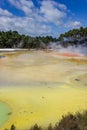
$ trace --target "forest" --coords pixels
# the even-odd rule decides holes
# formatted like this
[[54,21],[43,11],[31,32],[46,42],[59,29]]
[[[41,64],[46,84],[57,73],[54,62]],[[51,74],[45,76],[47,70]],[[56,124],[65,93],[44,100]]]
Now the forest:
[[38,37],[33,37],[25,35],[22,35],[20,34],[16,31],[10,31],[12,30],[5,32],[4,31],[0,32],[0,48],[31,48],[35,49],[33,48],[39,49],[37,48],[44,49],[48,46],[48,44],[51,42],[56,42],[56,38],[51,37],[53,36],[49,36],[43,37],[45,36],[41,37],[40,36]]
[[22,34],[20,34],[16,31],[12,31],[10,30],[6,32],[2,31],[0,31],[0,48],[21,48],[36,49],[48,49],[49,47],[50,42],[57,42],[64,47],[66,47],[70,45],[77,45],[79,44],[87,46],[87,27],[83,28],[84,27],[80,27],[79,29],[68,30],[70,31],[63,33],[65,34],[59,34],[61,35],[57,38],[55,38],[51,36],[39,36],[34,37]]

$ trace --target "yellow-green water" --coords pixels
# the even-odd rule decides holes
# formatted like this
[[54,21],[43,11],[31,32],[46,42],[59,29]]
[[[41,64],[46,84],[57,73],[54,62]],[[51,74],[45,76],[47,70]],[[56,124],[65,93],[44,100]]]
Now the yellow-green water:
[[0,100],[6,102],[12,109],[12,113],[10,117],[3,127],[4,128],[9,128],[11,124],[15,124],[18,128],[26,128],[36,123],[37,123],[43,126],[48,125],[51,121],[53,124],[56,122],[60,119],[63,114],[67,114],[69,112],[76,113],[74,112],[81,111],[87,109],[87,61],[86,57],[67,57],[61,56],[54,52],[38,51],[24,51],[20,52],[16,52],[2,53],[0,54],[5,56],[6,57],[0,59]]
[[7,104],[3,102],[0,102],[0,126],[1,126],[8,120],[11,113],[11,110]]

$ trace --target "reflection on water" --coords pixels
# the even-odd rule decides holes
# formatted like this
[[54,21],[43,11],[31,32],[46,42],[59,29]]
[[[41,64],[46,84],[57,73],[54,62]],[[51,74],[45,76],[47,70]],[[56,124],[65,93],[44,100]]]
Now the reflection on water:
[[0,59],[0,99],[8,103],[13,109],[13,113],[12,117],[9,122],[8,120],[7,126],[8,126],[12,123],[16,122],[16,123],[19,128],[27,126],[31,125],[35,123],[38,123],[42,125],[47,124],[51,122],[55,123],[58,119],[60,119],[62,115],[67,113],[68,112],[75,112],[78,110],[82,110],[87,109],[87,83],[86,79],[87,75],[87,60],[85,56],[85,58],[75,57],[77,58],[67,57],[61,56],[53,52],[35,51],[25,51],[21,52],[16,52],[2,53],[7,57],[5,58]]

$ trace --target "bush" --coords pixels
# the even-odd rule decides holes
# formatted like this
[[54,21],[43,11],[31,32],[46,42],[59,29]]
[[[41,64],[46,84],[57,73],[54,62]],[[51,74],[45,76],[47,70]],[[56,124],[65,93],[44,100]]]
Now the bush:
[[16,126],[15,128],[14,124],[12,124],[10,130],[16,130]]
[[42,130],[41,127],[39,127],[36,123],[34,126],[29,129],[30,130]]
[[[87,111],[82,112],[84,113],[79,113],[79,112],[74,115],[69,113],[67,116],[62,116],[62,118],[58,123],[57,122],[53,128],[52,125],[53,124],[48,124],[50,125],[46,128],[43,128],[43,129],[39,126],[36,124],[28,130],[87,130]],[[15,124],[11,125],[11,126],[10,130],[16,130],[16,127],[13,125]],[[7,130],[9,129],[4,129]]]

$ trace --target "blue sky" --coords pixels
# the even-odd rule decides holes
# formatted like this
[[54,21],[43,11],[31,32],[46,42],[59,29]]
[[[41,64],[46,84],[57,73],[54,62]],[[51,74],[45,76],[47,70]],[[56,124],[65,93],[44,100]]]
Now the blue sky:
[[85,27],[87,26],[87,0],[0,0],[0,29],[1,31],[16,30],[20,33],[22,34],[26,34],[32,36],[42,36],[51,35],[54,37],[58,37],[60,33],[65,33],[63,32],[70,30],[68,29],[78,28],[82,26]]

